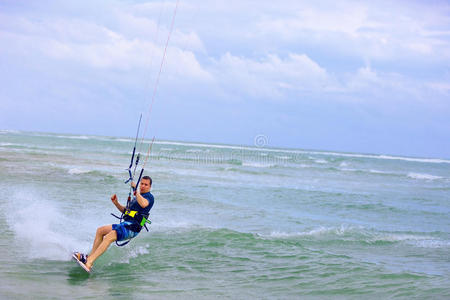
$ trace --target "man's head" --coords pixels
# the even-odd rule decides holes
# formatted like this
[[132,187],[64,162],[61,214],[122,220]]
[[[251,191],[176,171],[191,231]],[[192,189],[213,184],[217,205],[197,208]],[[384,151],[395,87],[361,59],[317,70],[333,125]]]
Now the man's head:
[[140,193],[146,193],[150,191],[152,183],[152,181],[151,177],[147,176],[143,176],[140,182]]

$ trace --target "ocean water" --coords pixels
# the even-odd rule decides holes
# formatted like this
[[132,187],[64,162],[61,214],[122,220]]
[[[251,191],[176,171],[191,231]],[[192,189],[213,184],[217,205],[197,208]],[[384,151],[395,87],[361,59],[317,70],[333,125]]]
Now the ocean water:
[[[125,138],[0,131],[0,223],[2,230],[0,244],[0,299],[202,299],[221,298],[244,299],[359,299],[363,298],[450,299],[450,160],[284,149],[280,149],[163,141],[155,141],[145,172],[153,178],[154,207],[151,212],[152,225],[125,247],[112,246],[96,261],[92,274],[85,273],[70,257],[73,250],[89,252],[97,226],[116,222],[110,213],[116,211],[109,198],[115,192],[123,204],[129,189],[124,183],[134,140]],[[140,150],[146,153],[149,143],[145,142]]]

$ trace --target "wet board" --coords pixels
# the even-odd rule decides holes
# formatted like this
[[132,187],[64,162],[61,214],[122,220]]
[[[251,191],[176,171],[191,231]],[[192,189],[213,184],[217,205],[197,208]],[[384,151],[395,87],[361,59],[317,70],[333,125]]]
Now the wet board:
[[85,266],[87,265],[83,264],[80,260],[79,261],[75,253],[77,252],[74,252],[72,256],[72,257],[86,272],[90,273],[90,270]]

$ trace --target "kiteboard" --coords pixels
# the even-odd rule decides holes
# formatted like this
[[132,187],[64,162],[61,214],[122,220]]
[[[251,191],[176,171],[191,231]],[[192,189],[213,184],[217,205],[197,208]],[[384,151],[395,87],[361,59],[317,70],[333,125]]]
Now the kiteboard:
[[78,259],[76,253],[78,252],[75,252],[72,254],[72,258],[88,273],[90,273],[90,271],[83,262],[82,262]]

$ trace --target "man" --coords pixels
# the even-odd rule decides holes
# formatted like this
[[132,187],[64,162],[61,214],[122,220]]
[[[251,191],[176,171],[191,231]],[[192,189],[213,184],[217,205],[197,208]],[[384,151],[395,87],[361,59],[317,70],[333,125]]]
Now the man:
[[118,201],[116,194],[112,195],[111,200],[120,212],[124,213],[124,221],[119,224],[113,224],[102,226],[97,229],[91,253],[87,255],[77,252],[73,254],[80,262],[84,264],[88,271],[90,271],[95,260],[105,252],[111,243],[130,239],[138,235],[145,221],[148,217],[149,212],[154,203],[154,198],[150,191],[152,183],[152,179],[148,176],[144,176],[141,180],[139,189],[137,189],[135,183],[131,181],[131,186],[136,189],[135,196],[129,204],[128,208],[121,205]]

